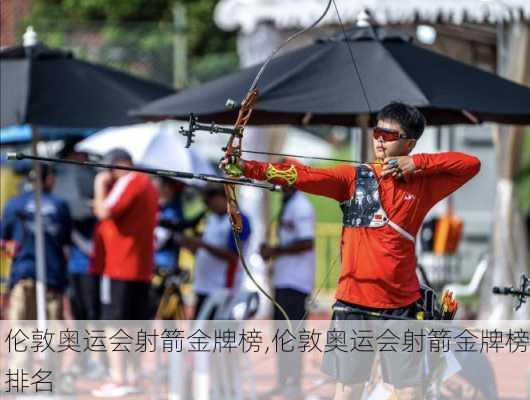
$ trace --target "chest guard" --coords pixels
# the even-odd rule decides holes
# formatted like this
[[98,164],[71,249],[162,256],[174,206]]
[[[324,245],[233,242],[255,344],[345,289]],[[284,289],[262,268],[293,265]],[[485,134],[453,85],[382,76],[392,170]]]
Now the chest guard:
[[355,193],[351,199],[339,203],[343,213],[343,225],[347,227],[352,227],[377,228],[388,225],[410,241],[416,241],[412,235],[396,224],[390,221],[381,203],[379,193],[379,185],[377,176],[373,170],[367,165],[362,164],[356,167]]

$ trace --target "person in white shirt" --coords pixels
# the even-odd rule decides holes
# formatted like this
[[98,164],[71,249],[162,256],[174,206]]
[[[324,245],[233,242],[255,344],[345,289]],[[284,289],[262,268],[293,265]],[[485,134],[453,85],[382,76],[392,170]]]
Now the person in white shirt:
[[[207,207],[211,212],[207,218],[206,227],[202,237],[186,238],[181,238],[181,245],[195,253],[194,274],[194,291],[196,295],[195,320],[199,315],[201,308],[208,297],[224,287],[236,291],[240,288],[243,276],[240,261],[227,210],[226,198],[223,186],[218,184],[208,184],[204,190],[204,200]],[[242,212],[243,228],[240,237],[244,252],[251,232],[249,220]],[[215,312],[213,309],[207,319],[212,319]]]
[[[315,256],[314,247],[315,213],[312,205],[304,194],[291,187],[284,187],[282,208],[280,212],[278,226],[278,243],[275,247],[267,244],[262,245],[260,253],[265,260],[273,259],[273,284],[275,291],[275,299],[285,310],[290,320],[301,320],[306,318],[306,301],[313,289],[315,277]],[[275,391],[299,391],[302,366],[302,352],[283,354],[280,351],[278,359],[278,385]],[[285,319],[276,307],[274,313],[274,320],[280,320]]]

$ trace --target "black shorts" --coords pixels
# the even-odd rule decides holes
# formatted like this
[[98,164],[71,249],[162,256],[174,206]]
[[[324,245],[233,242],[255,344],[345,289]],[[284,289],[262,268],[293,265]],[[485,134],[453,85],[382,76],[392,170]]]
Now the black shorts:
[[[426,380],[425,361],[425,352],[386,352],[376,346],[364,347],[360,345],[353,350],[349,347],[344,348],[345,352],[335,349],[324,353],[320,371],[334,378],[339,382],[346,384],[357,384],[369,381],[372,373],[372,369],[376,354],[379,352],[383,379],[387,383],[392,385],[396,388],[403,388],[413,386],[424,386]],[[407,326],[407,321],[384,320],[389,318],[381,318],[372,313],[382,314],[389,317],[414,319],[418,310],[415,303],[407,307],[396,309],[373,309],[338,301],[333,305],[334,311],[329,331],[344,331],[346,339],[363,332],[376,338],[387,333],[387,329],[402,338]],[[335,311],[339,307],[350,307],[359,311],[360,313]],[[356,339],[360,343],[358,335]],[[352,329],[357,331],[352,333]]]
[[111,300],[109,305],[104,308],[103,319],[110,320],[147,320],[150,316],[149,293],[151,284],[147,282],[131,281],[127,281],[111,279],[110,282]]
[[101,277],[83,273],[73,273],[69,275],[69,288],[68,288],[72,313],[75,320],[99,320],[101,316],[100,287],[100,278]]
[[[307,294],[298,290],[289,288],[275,288],[275,299],[282,307],[290,320],[301,320],[305,318],[306,314],[306,304]],[[284,316],[277,307],[273,307],[273,320],[285,320]]]

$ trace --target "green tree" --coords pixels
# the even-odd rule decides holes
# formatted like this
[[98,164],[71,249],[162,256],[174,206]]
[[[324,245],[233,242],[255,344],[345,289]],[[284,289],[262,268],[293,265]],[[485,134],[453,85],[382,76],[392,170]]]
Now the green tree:
[[[119,1],[97,0],[34,0],[31,12],[25,23],[34,25],[43,41],[52,46],[77,47],[75,41],[84,31],[85,37],[92,33],[96,42],[100,39],[98,50],[78,48],[82,56],[168,83],[172,81],[173,67],[173,41],[176,33],[185,35],[188,53],[186,57],[191,82],[201,81],[218,76],[237,68],[237,59],[234,33],[226,33],[217,28],[213,21],[213,13],[217,0],[135,0]],[[174,12],[176,4],[186,11],[186,26],[181,28],[174,24]]]

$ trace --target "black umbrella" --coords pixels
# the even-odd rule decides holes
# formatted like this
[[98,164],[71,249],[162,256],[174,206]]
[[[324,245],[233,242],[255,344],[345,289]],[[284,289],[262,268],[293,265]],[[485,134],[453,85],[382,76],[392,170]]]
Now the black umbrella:
[[[109,68],[75,59],[70,52],[48,48],[39,44],[28,46],[10,48],[0,51],[0,127],[14,125],[29,124],[32,128],[32,149],[36,156],[37,127],[96,128],[133,123],[134,119],[127,115],[127,110],[141,106],[146,102],[173,93],[171,89],[162,85],[146,81]],[[37,290],[37,318],[41,327],[46,319],[45,295],[46,275],[43,224],[41,205],[41,195],[42,189],[40,179],[35,179],[35,242]],[[34,165],[36,176],[40,176],[40,165],[36,161]]]
[[126,114],[131,108],[140,107],[146,102],[174,93],[172,89],[159,84],[147,81],[110,68],[80,60],[73,57],[72,53],[39,45],[25,47],[14,47],[0,51],[1,115],[0,126],[27,124],[45,126],[76,128],[95,128],[128,124],[136,121]]
[[[419,107],[432,125],[455,124],[488,121],[513,124],[530,124],[530,89],[490,73],[414,45],[406,35],[380,28],[356,28],[346,34],[359,72],[359,78],[354,69],[346,40],[342,33],[334,37],[317,40],[314,44],[283,55],[272,61],[259,82],[260,95],[251,119],[250,124],[328,124],[352,126],[357,125],[357,115],[371,113],[373,123],[374,114],[391,101],[399,100]],[[223,107],[228,97],[241,101],[260,66],[255,66],[148,104],[132,113],[145,118],[184,118],[193,113],[206,120],[214,120],[220,123],[233,123],[236,113]],[[362,93],[364,87],[367,100]]]

